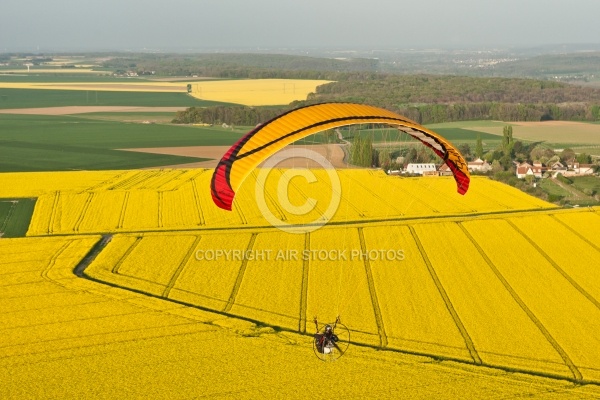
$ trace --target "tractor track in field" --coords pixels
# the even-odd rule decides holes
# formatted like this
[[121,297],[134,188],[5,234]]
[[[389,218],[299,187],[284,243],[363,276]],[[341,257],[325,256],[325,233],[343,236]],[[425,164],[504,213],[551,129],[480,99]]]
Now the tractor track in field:
[[549,217],[558,222],[565,227],[573,234],[575,235],[582,240],[587,243],[595,249],[600,252],[600,247],[595,244],[575,229],[574,229],[566,223],[562,221],[553,214],[549,214]]
[[506,218],[506,222],[534,248],[539,254],[543,256],[550,265],[566,280],[589,301],[597,308],[600,310],[600,302],[596,299],[580,285],[563,269],[559,265],[538,245],[510,220]]
[[[248,261],[249,261],[248,257],[244,257],[242,262],[233,288],[227,303],[222,311],[225,313],[229,313],[234,304],[243,280],[245,273]],[[249,254],[253,249],[255,241],[256,241],[257,233],[253,233],[251,237],[247,246],[245,254]]]
[[198,191],[196,183],[196,181],[192,179],[191,182],[192,190],[194,198],[194,207],[197,213],[198,217],[198,226],[202,226],[206,224],[206,219],[202,210],[200,196],[198,195]]
[[477,365],[482,365],[483,363],[466,328],[460,318],[451,301],[426,253],[424,248],[417,234],[412,226],[408,226],[417,247],[418,247],[424,262],[426,265],[430,275],[451,316],[465,343],[467,349],[473,360],[473,363]]
[[119,259],[117,263],[112,267],[111,273],[115,274],[119,274],[119,270],[121,266],[125,261],[130,254],[134,251],[141,241],[142,237],[138,235],[135,239],[135,240],[125,252]]
[[[183,301],[169,298],[142,290],[125,286],[93,277],[86,274],[85,270],[105,248],[113,238],[113,234],[106,234],[99,240],[73,270],[74,275],[97,283],[170,302],[223,316],[250,322],[262,326],[271,326],[275,329],[297,333],[312,337],[306,330],[305,322],[306,307],[300,309],[301,320],[298,330],[269,324],[247,317],[230,313],[231,307],[226,307],[227,311],[214,309]],[[460,358],[449,357],[427,352],[418,352],[397,348],[386,348],[358,342],[352,342],[354,346],[367,347],[405,354],[419,356],[430,357],[438,362],[446,361],[469,365],[481,366],[511,373],[521,373],[529,375],[572,382],[578,385],[583,385],[587,384],[600,385],[600,381],[587,380],[582,377],[577,368],[572,363],[565,362],[572,372],[571,377],[550,372],[543,372],[482,362],[476,352],[471,361]],[[234,289],[231,294],[229,304],[233,305],[244,275],[239,273]],[[56,261],[68,246],[63,246],[52,258],[45,270],[46,276],[49,270],[53,268]],[[136,240],[119,260],[120,265],[134,249],[141,238],[137,236]],[[307,293],[308,283],[308,267],[305,266],[303,274],[306,278],[306,289],[303,282],[303,293]],[[570,361],[568,356],[563,350],[561,355]],[[546,330],[540,322],[538,326],[542,331]],[[252,247],[254,241],[250,240],[248,247]],[[172,276],[171,281],[177,282]],[[305,240],[309,240],[307,233]],[[492,263],[491,268],[496,268]],[[302,322],[304,320],[304,328]]]
[[[308,257],[303,258],[302,271],[302,279],[301,292],[300,303],[299,326],[299,332],[306,333],[306,321],[307,317],[308,297],[308,291],[309,271],[310,265]],[[305,232],[304,237],[305,238],[304,245],[304,250],[310,249],[310,234]]]
[[465,235],[478,251],[488,266],[503,285],[515,301],[526,314],[559,355],[572,374],[573,378],[576,382],[581,382],[583,378],[582,374],[566,352],[532,311],[525,303],[506,279],[496,266],[477,242],[475,239],[461,223],[457,223]]
[[[364,257],[363,260],[369,291],[377,326],[379,338],[380,338],[380,348],[386,348],[388,345],[388,341],[383,320],[380,304],[377,295],[372,271],[369,259],[369,257]],[[364,236],[363,227],[358,228],[358,233],[362,254],[368,254]]]
[[14,213],[17,206],[18,201],[12,201],[12,203],[8,212],[4,220],[0,226],[0,237],[3,235],[8,224]]
[[171,290],[172,290],[184,269],[187,264],[192,256],[198,245],[200,241],[202,236],[199,235],[195,237],[194,241],[191,246],[182,259],[176,270],[171,277],[162,294],[163,297],[168,298]]
[[58,207],[60,203],[60,191],[56,191],[55,193],[55,197],[53,203],[50,219],[48,225],[48,229],[47,231],[50,236],[54,233],[54,228],[55,224],[56,216],[58,212]]
[[119,216],[118,224],[117,229],[121,229],[123,228],[126,212],[128,205],[130,195],[130,191],[126,191],[124,196]]
[[86,215],[95,195],[94,192],[89,192],[81,212],[73,227],[73,231],[75,232],[79,232],[80,227],[85,218]]

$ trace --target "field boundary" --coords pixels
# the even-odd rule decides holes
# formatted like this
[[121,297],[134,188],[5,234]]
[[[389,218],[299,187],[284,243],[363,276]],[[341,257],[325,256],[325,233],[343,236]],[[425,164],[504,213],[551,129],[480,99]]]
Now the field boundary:
[[[312,338],[312,334],[268,323],[248,317],[217,310],[195,304],[181,300],[163,297],[163,296],[140,289],[128,287],[105,279],[92,276],[86,273],[87,268],[112,239],[113,235],[104,235],[74,269],[73,272],[76,276],[96,283],[161,300],[211,313],[217,315],[249,322],[261,326],[271,327],[278,331],[287,331],[300,334]],[[352,345],[362,347],[378,349],[397,353],[430,358],[438,362],[452,362],[458,364],[480,366],[510,373],[518,373],[557,380],[570,382],[580,385],[591,384],[596,386],[600,386],[600,381],[588,380],[578,380],[572,377],[549,372],[548,373],[537,371],[500,365],[485,363],[478,364],[472,361],[466,359],[440,355],[431,353],[397,348],[389,348],[381,349],[374,345],[357,342],[351,342]]]
[[[424,217],[420,216],[401,218],[377,218],[361,220],[343,221],[329,221],[326,226],[329,227],[353,227],[376,226],[380,224],[384,224],[392,226],[400,226],[431,223],[446,222],[460,222],[470,220],[476,220],[495,219],[499,216],[518,216],[529,215],[539,213],[550,215],[566,212],[581,212],[581,209],[577,209],[561,207],[554,207],[516,210],[506,210],[474,213],[437,215]],[[200,227],[191,227],[187,228],[179,227],[169,227],[168,230],[163,229],[151,228],[146,229],[142,228],[123,230],[121,225],[117,226],[118,232],[95,231],[77,233],[80,235],[101,235],[113,233],[126,234],[178,232],[188,232],[192,231],[205,232],[226,232],[252,230],[257,231],[265,231],[279,229],[269,224],[263,225],[250,225],[230,227],[228,226]],[[55,233],[57,234],[35,235],[28,235],[28,237],[49,237],[70,236],[72,233]],[[321,223],[310,223],[308,224],[289,224],[290,228],[304,228],[317,225],[321,226]],[[125,195],[129,196],[130,191],[124,191]]]

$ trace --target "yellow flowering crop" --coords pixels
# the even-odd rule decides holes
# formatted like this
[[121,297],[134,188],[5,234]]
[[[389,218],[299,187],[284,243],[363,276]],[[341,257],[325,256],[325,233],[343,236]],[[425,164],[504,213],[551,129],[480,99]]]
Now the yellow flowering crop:
[[[482,362],[494,365],[510,365],[524,369],[565,374],[570,373],[558,354],[527,315],[514,300],[488,265],[480,252],[456,223],[437,223],[435,224],[421,224],[414,227],[416,235],[423,246],[424,254],[430,262],[439,282],[440,288],[447,293],[449,306],[456,311],[456,323],[464,326],[463,335],[472,341],[474,350]],[[492,234],[478,231],[473,236],[478,241],[484,239]],[[507,250],[495,251],[499,256]],[[519,329],[518,334],[514,331],[517,325]]]
[[250,80],[210,81],[196,82],[192,84],[192,90],[191,94],[199,99],[234,103],[252,106],[256,106],[288,104],[296,100],[306,100],[309,93],[316,91],[316,87],[330,82],[323,80],[279,79],[252,79]]
[[[246,316],[256,320],[298,331],[300,324],[300,308],[304,262],[302,256],[305,244],[305,235],[282,235],[278,232],[265,232],[257,235],[251,250],[254,257],[248,261],[235,300],[235,304],[230,308],[233,314]],[[269,277],[267,282],[265,277]]]
[[[57,190],[40,191],[28,235],[115,232],[128,232],[156,230],[218,228],[246,226],[271,226],[264,216],[264,207],[278,219],[290,224],[299,224],[321,220],[331,201],[338,193],[332,191],[332,185],[327,170],[309,170],[316,182],[300,176],[292,178],[280,193],[283,170],[271,170],[264,187],[257,189],[264,194],[264,206],[260,204],[257,195],[256,171],[249,176],[237,195],[232,212],[221,210],[214,205],[210,196],[209,187],[212,170],[148,170],[140,171],[88,172],[77,174],[56,172]],[[340,183],[340,201],[331,222],[364,221],[436,216],[547,208],[555,207],[502,184],[483,178],[474,178],[469,192],[464,197],[456,193],[453,179],[449,177],[431,178],[400,178],[369,170],[336,170]],[[308,205],[310,211],[305,214],[298,214],[286,204],[299,208]],[[34,184],[29,174],[20,174],[26,187]],[[89,186],[83,186],[83,177],[88,177]]]
[[[596,380],[600,378],[597,367],[600,363],[600,309],[585,296],[584,292],[569,281],[555,267],[556,262],[548,260],[536,247],[529,238],[518,233],[510,223],[504,220],[486,220],[463,223],[465,227],[476,239],[482,250],[504,278],[511,289],[536,318],[539,331],[547,332],[548,342],[554,342],[554,347],[562,349],[566,364],[572,363],[573,377],[577,377],[578,373],[586,379]],[[589,275],[587,279],[595,280],[594,275]],[[572,262],[578,262],[575,254]]]
[[459,330],[456,326],[428,270],[427,266],[411,233],[407,226],[364,227],[365,242],[369,250],[402,251],[392,256],[387,254],[370,262],[389,346],[393,348],[406,349],[417,352],[433,353],[455,358],[470,360],[469,354]]

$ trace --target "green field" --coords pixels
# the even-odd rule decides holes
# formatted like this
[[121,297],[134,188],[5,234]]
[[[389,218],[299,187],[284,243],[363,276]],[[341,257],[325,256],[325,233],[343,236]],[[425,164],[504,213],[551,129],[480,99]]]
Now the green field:
[[585,153],[594,156],[600,157],[600,146],[588,146],[590,147],[572,146],[574,147],[570,147],[577,153]]
[[46,171],[75,170],[130,169],[162,166],[202,161],[206,159],[188,157],[132,152],[117,150],[132,148],[224,145],[232,145],[244,132],[227,130],[219,127],[205,127],[153,124],[146,124],[90,119],[90,114],[85,117],[73,116],[49,116],[0,114],[0,171]]
[[[499,145],[501,141],[500,136],[489,133],[455,127],[444,127],[445,124],[436,124],[432,129],[431,125],[427,127],[454,144],[463,143],[475,144],[479,133],[483,142],[489,145],[493,143],[493,147]],[[371,137],[374,143],[405,143],[410,144],[415,143],[415,139],[405,133],[393,128],[364,128],[356,130],[343,129],[342,132],[344,139],[351,141],[356,136],[360,136],[364,138]]]
[[77,83],[81,82],[88,83],[94,82],[101,83],[123,83],[124,81],[131,82],[144,82],[149,81],[144,79],[126,78],[121,78],[107,75],[101,76],[97,74],[90,75],[81,73],[71,75],[63,73],[49,74],[51,73],[37,74],[33,74],[25,72],[21,74],[13,73],[8,74],[3,72],[0,68],[0,82],[38,83]]
[[87,90],[68,90],[0,88],[0,109],[31,108],[69,106],[125,106],[148,107],[154,106],[161,107],[202,107],[218,105],[227,105],[228,103],[200,100],[183,93],[138,92]]
[[5,238],[24,237],[27,231],[33,212],[36,200],[27,198],[22,199],[0,199],[0,236]]
[[86,118],[96,120],[101,120],[125,122],[142,122],[146,121],[153,122],[170,123],[174,117],[174,112],[98,112],[96,113],[87,113],[77,114],[76,116],[80,118]]
[[579,190],[583,191],[587,189],[591,190],[595,194],[600,193],[600,179],[592,176],[586,176],[582,177],[569,178],[573,181],[572,185]]
[[551,179],[540,179],[538,184],[544,191],[550,195],[561,197],[568,197],[572,194],[557,184]]

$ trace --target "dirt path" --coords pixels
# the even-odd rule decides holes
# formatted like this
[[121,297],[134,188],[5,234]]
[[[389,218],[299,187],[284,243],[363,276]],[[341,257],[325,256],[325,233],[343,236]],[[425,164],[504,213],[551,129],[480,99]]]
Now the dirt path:
[[553,182],[571,194],[571,200],[588,200],[591,198],[570,185],[566,184],[555,178],[551,178]]

